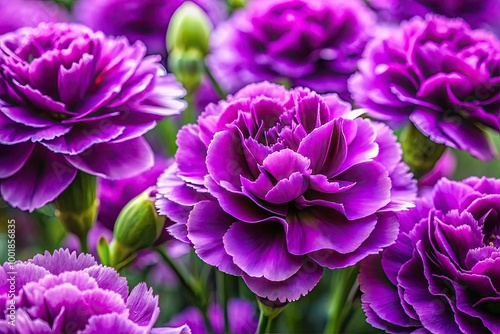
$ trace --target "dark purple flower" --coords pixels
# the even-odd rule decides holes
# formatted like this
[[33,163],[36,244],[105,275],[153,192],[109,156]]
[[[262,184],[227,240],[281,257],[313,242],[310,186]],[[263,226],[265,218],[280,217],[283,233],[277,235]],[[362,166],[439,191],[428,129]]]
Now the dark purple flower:
[[32,211],[55,199],[73,180],[78,170],[98,176],[112,179],[127,178],[149,169],[153,164],[153,154],[149,146],[141,136],[155,126],[156,122],[166,116],[177,114],[184,108],[185,102],[177,99],[184,95],[184,90],[171,75],[167,75],[159,63],[159,56],[145,57],[145,46],[140,42],[130,45],[125,38],[109,38],[100,33],[95,33],[83,26],[71,24],[41,24],[36,28],[24,28],[0,37],[0,195],[14,207]]
[[[5,263],[0,269],[0,332],[5,333],[62,333],[97,334],[105,332],[124,333],[149,333],[159,315],[158,296],[154,296],[152,290],[147,288],[146,283],[140,283],[130,292],[125,278],[120,276],[113,268],[98,265],[92,256],[84,254],[77,255],[61,249],[51,254],[47,252],[25,262]],[[165,328],[165,333],[190,333],[186,325],[178,328]],[[15,306],[15,316],[10,318],[11,310],[11,305]]]
[[388,126],[357,117],[360,113],[334,95],[321,96],[303,87],[287,91],[284,87],[264,82],[250,85],[216,105],[209,105],[196,124],[184,126],[178,134],[176,161],[159,179],[157,208],[176,223],[168,229],[176,238],[192,243],[199,257],[224,272],[242,277],[253,292],[271,300],[290,301],[308,293],[320,279],[324,266],[330,268],[346,267],[392,243],[396,237],[398,224],[392,211],[404,209],[409,206],[417,188],[406,165],[401,162],[401,150]]
[[[257,328],[258,320],[255,313],[255,309],[252,303],[246,300],[240,299],[231,299],[228,303],[229,333],[248,334],[254,334]],[[202,314],[198,308],[194,307],[189,307],[173,317],[169,322],[169,326],[180,326],[184,324],[188,325],[193,334],[206,334],[208,331],[205,326]],[[211,304],[208,308],[208,317],[214,334],[224,334],[223,309],[217,304]]]
[[495,149],[483,130],[485,126],[500,132],[500,42],[491,34],[482,30],[472,30],[462,19],[449,19],[439,16],[428,15],[425,19],[415,18],[402,24],[399,30],[393,31],[390,35],[374,40],[367,46],[363,58],[358,64],[360,72],[350,79],[350,89],[356,104],[367,108],[370,116],[389,122],[394,126],[399,126],[410,120],[425,135],[435,142],[467,151],[474,156],[484,160],[491,159],[495,154]]
[[418,200],[415,208],[398,214],[401,226],[398,238],[395,244],[387,248],[380,254],[369,257],[362,262],[359,276],[363,305],[369,323],[376,327],[395,333],[500,333],[500,318],[498,314],[500,301],[500,180],[473,177],[460,182],[450,181],[446,179],[440,180],[431,195]]
[[69,21],[69,13],[61,7],[50,1],[18,0],[0,0],[0,35],[16,30],[23,27],[34,27],[43,22],[65,22]]
[[247,84],[264,80],[279,82],[288,82],[293,86],[306,86],[321,93],[337,93],[345,100],[350,99],[347,89],[346,80],[356,71],[356,62],[360,58],[367,41],[371,38],[376,20],[374,15],[361,0],[322,0],[315,1],[297,0],[267,0],[250,2],[247,7],[238,11],[227,21],[219,25],[212,35],[212,55],[209,55],[208,62],[217,79],[226,90],[233,93]]
[[397,22],[409,19],[414,16],[419,16],[423,17],[427,14],[432,13],[438,14],[453,18],[460,17],[464,19],[474,28],[489,28],[500,29],[498,14],[500,10],[500,2],[497,0],[400,0],[368,0],[369,5],[376,9],[380,18],[385,21]]
[[[73,11],[77,21],[85,24],[95,30],[103,31],[106,34],[117,36],[125,36],[132,42],[140,40],[147,46],[148,54],[160,54],[166,57],[166,33],[169,22],[175,10],[181,6],[184,0],[79,0],[75,3]],[[226,10],[224,2],[219,0],[193,0],[193,2],[205,10],[212,21],[215,25],[226,17]]]

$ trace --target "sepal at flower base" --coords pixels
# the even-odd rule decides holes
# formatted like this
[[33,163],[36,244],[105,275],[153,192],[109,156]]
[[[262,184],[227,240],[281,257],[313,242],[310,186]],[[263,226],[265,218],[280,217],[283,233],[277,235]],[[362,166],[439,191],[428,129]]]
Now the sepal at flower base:
[[96,220],[99,203],[96,193],[96,177],[92,175],[79,171],[70,186],[59,195],[54,202],[55,213],[66,230],[67,231],[76,235],[81,241],[84,250],[86,247],[86,239],[88,232],[91,228]]
[[409,166],[415,177],[418,179],[432,170],[445,151],[446,146],[435,142],[423,134],[410,122],[404,129],[401,135],[401,141],[403,152],[403,159]]

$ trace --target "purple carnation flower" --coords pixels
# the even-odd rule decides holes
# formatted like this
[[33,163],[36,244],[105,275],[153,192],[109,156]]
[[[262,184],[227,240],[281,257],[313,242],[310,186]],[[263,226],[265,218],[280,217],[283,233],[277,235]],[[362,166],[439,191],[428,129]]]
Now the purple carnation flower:
[[424,134],[434,141],[452,147],[467,151],[474,156],[484,160],[491,159],[495,154],[495,149],[483,130],[484,125],[500,132],[500,42],[490,33],[480,30],[472,30],[462,19],[449,19],[439,16],[428,15],[425,19],[415,18],[402,24],[399,30],[393,32],[389,35],[373,41],[366,48],[363,58],[359,63],[360,72],[351,78],[350,87],[354,100],[359,106],[368,108],[369,115],[397,126],[404,124],[409,119]]
[[431,195],[418,200],[415,208],[398,214],[401,226],[398,239],[395,244],[387,248],[380,254],[368,258],[362,262],[359,276],[363,305],[369,323],[376,327],[395,333],[500,333],[500,318],[497,313],[500,307],[500,180],[474,177],[458,182],[440,179]]
[[[0,332],[5,333],[60,333],[99,334],[104,332],[125,333],[149,333],[159,315],[158,296],[154,296],[152,290],[147,288],[146,283],[140,283],[129,293],[126,279],[122,277],[112,268],[98,265],[92,256],[84,254],[77,255],[61,249],[51,254],[47,252],[25,262],[5,263],[0,269]],[[186,325],[178,328],[163,328],[163,333],[177,334],[191,333]]]
[[17,0],[0,0],[0,35],[16,30],[23,27],[34,27],[43,22],[65,22],[69,21],[69,13],[63,8],[50,1]]
[[369,5],[376,9],[380,18],[385,21],[400,21],[409,19],[414,16],[418,16],[425,17],[426,14],[433,13],[443,15],[449,17],[460,17],[464,19],[474,28],[492,28],[496,29],[500,28],[498,20],[498,14],[500,10],[500,2],[497,0],[400,0],[368,0]]
[[[229,333],[248,334],[253,334],[257,330],[258,320],[255,313],[255,309],[252,303],[246,300],[240,299],[231,299],[228,303]],[[189,326],[193,334],[207,334],[208,330],[206,329],[202,314],[198,308],[194,307],[190,307],[175,316],[169,321],[169,326],[179,326],[185,324]],[[211,304],[208,308],[208,317],[214,334],[221,334],[225,333],[224,328],[223,311],[219,304]]]
[[95,33],[83,26],[71,24],[42,24],[35,28],[25,28],[0,37],[0,195],[14,207],[32,211],[55,199],[73,180],[78,170],[98,176],[114,179],[130,177],[150,168],[153,163],[153,154],[148,144],[141,136],[155,126],[156,122],[166,116],[177,114],[184,108],[186,102],[178,100],[185,92],[173,76],[167,75],[159,63],[159,56],[145,57],[145,46],[141,43],[129,44],[125,38],[109,38],[100,33]]
[[296,88],[288,92],[284,87],[268,83],[250,85],[216,105],[209,105],[196,124],[184,126],[176,137],[179,145],[175,162],[159,179],[157,208],[177,223],[168,229],[176,238],[192,243],[199,257],[224,272],[242,277],[253,292],[271,300],[292,301],[309,292],[320,279],[324,266],[332,269],[349,266],[391,244],[397,236],[398,224],[392,212],[409,206],[417,188],[406,165],[401,162],[401,150],[388,126],[357,117],[360,113],[334,95],[321,96],[305,88]]
[[306,86],[321,93],[337,93],[345,100],[350,99],[347,89],[346,81],[356,70],[356,64],[367,42],[372,37],[376,16],[361,0],[322,0],[315,1],[297,0],[267,0],[250,2],[247,8],[235,12],[229,20],[219,25],[212,35],[212,54],[208,58],[208,63],[223,88],[233,93],[247,84],[264,80],[279,82],[289,80],[292,86]]
[[[98,30],[110,35],[119,36],[124,35],[132,42],[140,40],[147,46],[147,50],[149,54],[160,54],[166,57],[166,32],[171,18],[173,14],[182,4],[185,0],[80,0],[75,3],[73,11],[77,21],[85,24],[95,30]],[[208,15],[214,25],[223,20],[227,14],[224,2],[219,0],[191,0],[196,4],[202,8]]]

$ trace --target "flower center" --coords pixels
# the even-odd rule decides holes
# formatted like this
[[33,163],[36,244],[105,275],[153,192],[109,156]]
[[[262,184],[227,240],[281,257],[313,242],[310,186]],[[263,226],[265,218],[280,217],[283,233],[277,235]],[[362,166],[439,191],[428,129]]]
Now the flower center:
[[485,241],[486,245],[495,247],[500,248],[500,226],[498,226],[494,228],[489,235],[490,236],[486,236]]

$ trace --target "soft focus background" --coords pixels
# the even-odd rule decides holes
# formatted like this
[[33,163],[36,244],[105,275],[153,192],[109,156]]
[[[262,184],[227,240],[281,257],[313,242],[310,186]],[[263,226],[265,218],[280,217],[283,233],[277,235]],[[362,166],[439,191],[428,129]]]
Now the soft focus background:
[[[164,67],[175,66],[175,55],[169,55],[165,39],[169,21],[175,11],[185,1],[179,0],[64,0],[45,1],[26,0],[0,0],[0,35],[27,26],[35,26],[41,22],[78,22],[111,35],[125,35],[132,41],[140,40],[145,43],[150,54],[161,54]],[[204,75],[199,78],[185,78],[185,86],[194,80],[193,89],[188,89],[187,101],[191,104],[183,115],[162,122],[146,136],[157,156],[156,167],[151,171],[135,178],[113,182],[100,179],[98,187],[101,207],[97,225],[92,229],[89,242],[91,251],[96,256],[95,246],[100,235],[111,239],[114,221],[125,204],[148,187],[154,185],[158,176],[171,163],[170,159],[175,151],[175,131],[183,123],[192,122],[208,103],[218,101],[217,93],[208,76]],[[53,205],[47,205],[31,213],[15,210],[0,199],[0,263],[7,261],[7,241],[5,220],[16,219],[16,251],[18,260],[26,260],[38,253],[63,247],[78,250],[78,240],[65,232],[55,216]],[[201,321],[200,315],[190,308],[194,302],[174,273],[162,260],[158,253],[146,250],[142,252],[134,264],[121,272],[128,278],[130,288],[142,281],[153,287],[156,294],[160,295],[161,313],[157,324],[179,324],[184,318]],[[297,303],[291,303],[273,325],[276,332],[288,333],[293,332],[311,333],[322,331],[327,320],[332,277],[331,271],[326,270],[324,276],[316,288]],[[244,5],[244,0],[192,0],[205,11],[219,38],[212,43],[239,43],[223,33],[238,26],[237,20],[241,20],[241,25],[248,24],[237,8]],[[500,162],[498,158],[488,162],[481,161],[472,157],[466,152],[453,149],[445,157],[448,161],[443,173],[432,176],[436,178],[447,175],[457,181],[474,175],[500,178]],[[221,83],[222,88],[231,93],[248,83],[263,80],[269,80],[289,85],[309,85],[326,93],[333,88],[322,84],[323,78],[310,77],[306,80],[284,76],[280,71],[287,66],[295,65],[283,63],[280,69],[272,71],[262,70],[252,72],[243,68],[237,82],[226,81]],[[192,268],[194,277],[207,283],[211,291],[215,291],[217,280],[214,270],[197,258],[189,247],[166,236],[162,248],[183,268]],[[234,303],[230,315],[237,317],[247,317],[250,329],[258,314],[256,298],[238,278],[228,277],[228,297],[243,297],[249,302],[242,305]],[[366,14],[374,19],[379,13],[378,22],[388,26],[412,15],[406,12],[408,4],[396,1],[380,1],[372,0]],[[367,324],[359,303],[352,306],[350,320],[344,332],[357,333],[380,332]],[[231,61],[248,61],[238,55],[227,63],[217,64],[216,56],[220,53],[222,58],[233,55],[230,51],[218,49],[216,54],[209,53],[207,61],[216,79],[224,77],[224,71],[233,65]],[[355,69],[355,62],[346,62],[345,67],[339,69],[321,65],[330,70],[344,73],[337,76],[338,81],[346,80]],[[356,42],[348,47],[353,54],[361,53],[363,43],[372,28],[366,26],[366,35],[354,36]],[[473,26],[495,30],[494,21],[486,16],[482,21],[472,22]],[[427,8],[420,6],[417,11],[421,16],[430,11],[446,14],[443,9]],[[344,99],[350,100],[346,87],[335,85]],[[491,139],[500,150],[500,138],[498,134],[490,133]],[[328,17],[322,23],[329,24],[336,18]],[[318,36],[324,33],[319,27],[314,33]],[[352,27],[353,21],[348,20],[345,27]],[[204,324],[198,322],[197,328],[202,328]],[[212,301],[220,298],[213,294]],[[462,15],[458,10],[453,15]],[[305,77],[308,69],[303,68]]]

